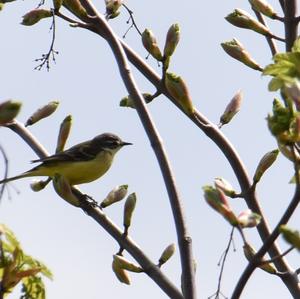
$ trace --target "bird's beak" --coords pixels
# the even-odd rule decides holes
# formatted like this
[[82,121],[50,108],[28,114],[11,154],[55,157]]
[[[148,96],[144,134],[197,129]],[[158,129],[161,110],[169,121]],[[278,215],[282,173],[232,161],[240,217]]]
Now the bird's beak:
[[121,146],[122,145],[123,146],[130,145],[134,145],[132,143],[126,142],[122,142]]

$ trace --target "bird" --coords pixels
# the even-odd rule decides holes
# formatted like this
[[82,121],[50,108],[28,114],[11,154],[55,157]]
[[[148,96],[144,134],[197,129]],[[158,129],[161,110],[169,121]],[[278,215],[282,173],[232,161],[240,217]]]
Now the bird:
[[33,163],[41,162],[39,165],[19,175],[1,180],[0,184],[5,183],[23,178],[39,176],[44,176],[52,178],[52,179],[57,175],[63,176],[66,181],[72,186],[91,182],[96,180],[104,175],[108,171],[112,164],[115,154],[124,146],[133,144],[131,143],[122,141],[117,135],[110,133],[103,133],[90,140],[75,145],[64,151],[39,159],[31,161]]

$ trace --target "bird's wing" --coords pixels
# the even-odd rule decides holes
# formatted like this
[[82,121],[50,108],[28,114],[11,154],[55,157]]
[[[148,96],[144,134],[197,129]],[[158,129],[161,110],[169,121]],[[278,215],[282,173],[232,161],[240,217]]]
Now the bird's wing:
[[54,163],[60,161],[72,162],[81,161],[86,161],[94,159],[96,154],[94,150],[95,149],[90,146],[90,141],[86,141],[76,145],[66,150],[50,156],[32,161],[34,163],[39,162]]

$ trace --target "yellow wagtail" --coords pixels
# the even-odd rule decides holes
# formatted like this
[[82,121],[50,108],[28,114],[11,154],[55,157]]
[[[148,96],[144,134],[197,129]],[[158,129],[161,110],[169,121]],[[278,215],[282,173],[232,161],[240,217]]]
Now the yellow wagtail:
[[58,174],[64,177],[70,185],[77,185],[94,181],[104,175],[108,170],[112,164],[115,153],[126,145],[131,145],[131,143],[122,141],[118,136],[110,133],[104,133],[88,141],[80,143],[66,150],[44,158],[31,161],[34,162],[42,162],[39,165],[17,176],[11,177],[0,181],[0,184],[26,177],[41,176],[46,176],[52,178]]

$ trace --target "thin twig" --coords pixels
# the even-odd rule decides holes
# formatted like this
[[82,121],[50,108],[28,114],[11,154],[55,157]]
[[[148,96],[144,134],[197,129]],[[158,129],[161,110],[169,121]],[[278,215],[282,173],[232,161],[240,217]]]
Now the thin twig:
[[266,259],[259,262],[258,265],[258,266],[266,264],[272,263],[277,259],[279,259],[285,256],[295,248],[293,246],[291,247],[282,253],[281,255],[273,257],[273,258],[266,260]]
[[55,13],[55,12],[56,11],[52,10],[52,23],[50,29],[51,31],[52,29],[52,39],[51,44],[49,50],[46,54],[42,54],[42,57],[34,60],[37,62],[41,61],[39,62],[41,63],[34,68],[36,70],[41,70],[46,63],[47,72],[48,71],[50,70],[50,60],[52,57],[52,61],[55,63],[56,62],[55,57],[58,53],[58,52],[54,50],[55,37],[56,33]]
[[[3,147],[2,146],[1,144],[0,146],[0,150],[2,154],[4,160],[5,168],[4,173],[4,177],[2,178],[6,179],[8,176],[9,161],[7,157],[7,155]],[[5,184],[2,184],[0,192],[0,200],[2,199],[5,188]]]
[[[227,246],[222,256],[221,261],[221,268],[218,280],[218,284],[216,293],[208,298],[212,298],[212,296],[215,296],[215,299],[219,298],[219,296],[221,292],[221,285],[224,269],[225,265],[225,261],[226,262],[230,247],[232,243],[234,230],[234,227],[232,227],[232,228],[229,239]],[[223,293],[222,296],[224,296]]]
[[131,19],[131,23],[132,23],[128,30],[126,32],[123,36],[124,39],[126,35],[133,26],[136,29],[140,36],[142,35],[142,33],[139,29],[137,25],[133,16],[133,12],[128,6],[123,3],[122,5],[127,11],[129,15],[129,20],[127,22],[128,24]]
[[[273,56],[278,52],[276,44],[272,38],[273,37],[267,36],[265,36],[266,39],[269,45],[270,51],[271,49],[272,56]],[[267,29],[268,27],[261,13],[257,11],[253,8],[252,8],[259,22],[265,26]]]

